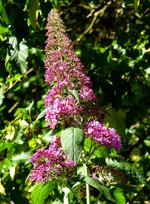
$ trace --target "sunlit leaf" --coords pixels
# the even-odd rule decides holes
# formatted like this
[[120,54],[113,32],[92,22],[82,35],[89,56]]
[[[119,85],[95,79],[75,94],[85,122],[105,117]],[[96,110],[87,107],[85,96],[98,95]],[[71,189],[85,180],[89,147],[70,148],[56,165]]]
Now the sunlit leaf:
[[37,117],[35,122],[39,120],[45,116],[46,114],[46,109],[44,109]]
[[137,15],[140,16],[138,10],[140,4],[140,0],[134,0],[134,10]]
[[3,87],[1,87],[0,90],[0,105],[2,105],[4,97],[4,95],[3,90],[4,92]]
[[79,128],[75,128],[71,127],[66,129],[61,133],[61,141],[63,149],[69,158],[77,163],[79,160],[82,150],[83,135],[83,131]]
[[11,60],[11,61],[15,60],[20,67],[22,74],[24,74],[26,72],[27,68],[27,64],[28,64],[27,60],[28,54],[28,46],[26,44],[25,40],[23,40],[18,44],[17,38],[14,36],[9,39],[9,42],[12,47],[13,48],[9,51],[11,52],[7,54],[7,61]]
[[43,204],[45,203],[45,199],[47,198],[50,193],[56,186],[57,185],[55,180],[53,180],[49,181],[47,184],[43,185],[45,184],[39,184],[35,185],[35,186],[32,191],[31,196],[31,204]]
[[22,152],[21,154],[17,154],[12,156],[12,159],[13,163],[19,164],[17,163],[28,163],[31,156],[29,152]]
[[131,160],[134,161],[138,161],[140,157],[140,150],[137,146],[137,148],[134,148],[131,153],[130,156],[131,156]]
[[144,144],[149,147],[150,147],[150,140],[146,140],[148,139],[144,140]]
[[8,25],[9,21],[5,8],[4,8],[2,0],[0,0],[0,13],[2,17],[2,18]]
[[16,170],[16,166],[12,166],[12,168],[11,166],[9,171],[11,180],[14,180],[14,178]]
[[113,192],[113,194],[117,203],[118,204],[126,204],[126,198],[125,198],[123,190],[119,188],[116,188]]
[[5,189],[1,182],[1,179],[0,181],[0,194],[6,195]]

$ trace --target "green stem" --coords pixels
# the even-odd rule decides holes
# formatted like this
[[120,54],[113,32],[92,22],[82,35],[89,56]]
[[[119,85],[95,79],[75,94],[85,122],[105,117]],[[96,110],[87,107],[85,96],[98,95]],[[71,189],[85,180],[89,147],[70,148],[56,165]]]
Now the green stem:
[[83,202],[76,192],[69,186],[67,182],[65,182],[65,184],[70,190],[77,199],[80,204],[85,204]]
[[102,194],[101,192],[100,192],[95,202],[97,204],[98,204],[100,198]]
[[[86,183],[86,204],[90,204],[90,188],[89,184]],[[84,174],[86,178],[88,175],[88,166],[87,168],[86,164],[83,164],[84,170]]]

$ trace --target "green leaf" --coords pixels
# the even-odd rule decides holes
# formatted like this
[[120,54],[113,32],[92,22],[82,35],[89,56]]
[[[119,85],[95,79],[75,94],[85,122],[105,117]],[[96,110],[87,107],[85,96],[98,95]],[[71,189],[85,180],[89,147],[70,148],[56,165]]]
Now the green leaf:
[[3,27],[1,24],[0,26],[0,33],[1,35],[5,35],[10,33],[10,29],[9,31],[8,27]]
[[11,147],[13,143],[7,142],[9,143],[1,143],[0,146],[0,152]]
[[24,41],[22,41],[19,45],[18,57],[17,61],[20,66],[20,68],[23,75],[25,73],[27,68],[27,64],[28,64],[26,60],[27,60],[28,54],[28,48]]
[[107,158],[105,159],[107,166],[113,167],[113,168],[121,170],[126,172],[127,175],[131,175],[133,179],[134,177],[135,179],[139,180],[139,182],[146,184],[146,180],[139,169],[138,169],[134,166],[126,162],[122,162],[121,160],[121,162],[111,158]]
[[31,0],[30,3],[29,9],[29,13],[28,13],[31,24],[34,28],[36,28],[36,24],[38,16],[38,0]]
[[30,105],[25,108],[30,112],[34,104],[34,101],[33,101],[29,104]]
[[78,104],[80,105],[79,94],[77,90],[73,90],[69,89],[68,90],[75,98]]
[[53,6],[53,7],[57,8],[58,4],[58,0],[50,0]]
[[9,43],[11,44],[12,48],[10,51],[11,52],[7,54],[7,61],[11,60],[9,61],[11,61],[15,60],[20,67],[22,73],[23,75],[26,71],[27,67],[28,62],[27,64],[28,51],[28,47],[25,43],[25,40],[22,40],[19,44],[18,46],[18,43],[17,38],[14,36],[9,39]]
[[85,184],[84,180],[80,179],[80,183],[79,181],[75,183],[72,187],[73,192],[71,191],[70,190],[69,197],[69,201],[71,202],[74,196],[74,193],[76,193],[78,189],[82,187],[84,184],[85,186]]
[[150,67],[149,67],[143,71],[147,72],[145,73],[149,75],[150,73]]
[[45,185],[41,184],[37,184],[33,189],[31,195],[31,204],[44,204],[45,202],[45,200],[53,189],[56,187],[56,180],[52,180],[50,181]]
[[121,135],[121,136],[125,136],[125,123],[126,113],[120,109],[118,111],[114,111],[116,110],[112,108],[110,109],[109,110],[105,115],[104,122],[105,123],[109,123],[109,126],[116,129],[117,133]]
[[134,0],[134,10],[136,14],[136,16],[137,14],[139,18],[140,16],[138,10],[138,8],[140,4],[140,0]]
[[78,163],[82,150],[83,135],[83,131],[79,128],[75,128],[71,127],[69,128],[68,128],[63,131],[62,130],[61,137],[61,141],[63,149],[69,158],[77,163]]
[[0,89],[0,105],[2,105],[4,97],[4,93],[3,92],[4,90],[2,86]]
[[149,147],[150,147],[150,140],[145,139],[144,142],[145,145]]
[[12,156],[12,160],[13,162],[18,164],[19,163],[28,163],[31,156],[29,152],[23,152],[20,154],[14,155]]
[[0,0],[0,13],[3,21],[5,21],[8,25],[9,21],[9,20],[5,9],[3,5],[2,0]]
[[119,188],[116,188],[113,192],[113,194],[117,203],[118,204],[126,204],[126,198],[125,198],[123,190]]
[[107,199],[113,202],[114,203],[116,203],[110,192],[108,188],[107,188],[103,185],[89,177],[86,177],[86,182],[91,186],[95,188],[101,192],[105,197]]
[[45,116],[46,114],[46,109],[44,109],[37,117],[35,121],[35,122],[39,120]]
[[136,187],[129,185],[124,184],[120,183],[122,184],[112,184],[112,186],[118,187],[128,192],[131,192],[138,193],[138,190],[137,192]]

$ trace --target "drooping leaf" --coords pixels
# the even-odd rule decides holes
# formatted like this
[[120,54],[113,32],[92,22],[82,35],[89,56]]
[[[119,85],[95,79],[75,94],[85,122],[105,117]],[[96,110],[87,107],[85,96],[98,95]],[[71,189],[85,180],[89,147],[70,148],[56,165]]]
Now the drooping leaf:
[[125,198],[123,190],[119,188],[116,188],[113,192],[113,194],[117,203],[118,204],[126,204],[126,198]]
[[108,188],[107,188],[103,185],[89,177],[86,177],[86,182],[91,186],[95,188],[101,192],[105,197],[107,199],[114,203],[116,203],[110,192]]
[[23,75],[25,73],[27,69],[27,66],[28,62],[27,64],[28,51],[28,47],[25,43],[23,40],[19,45],[18,57],[17,61],[20,66],[20,68]]
[[22,40],[19,44],[18,46],[18,43],[17,38],[14,36],[9,39],[9,42],[12,47],[12,48],[8,54],[7,55],[7,61],[11,61],[15,60],[16,62],[20,67],[22,74],[26,73],[27,67],[28,62],[27,64],[28,50],[28,46],[26,44],[25,40]]
[[63,149],[69,158],[77,163],[79,160],[82,150],[83,135],[83,131],[79,128],[75,128],[71,127],[69,128],[68,128],[63,131],[62,130],[61,137],[61,141]]
[[55,180],[53,180],[49,181],[47,184],[43,185],[45,184],[39,184],[35,185],[35,186],[32,191],[31,196],[31,204],[43,204],[45,203],[45,199],[47,198],[50,193],[56,186],[57,185]]
[[113,168],[121,170],[126,172],[126,174],[132,176],[132,178],[139,180],[139,182],[146,184],[146,180],[139,169],[138,169],[133,165],[130,164],[126,162],[118,161],[114,159],[110,158],[107,158],[105,159],[107,166],[113,167]]

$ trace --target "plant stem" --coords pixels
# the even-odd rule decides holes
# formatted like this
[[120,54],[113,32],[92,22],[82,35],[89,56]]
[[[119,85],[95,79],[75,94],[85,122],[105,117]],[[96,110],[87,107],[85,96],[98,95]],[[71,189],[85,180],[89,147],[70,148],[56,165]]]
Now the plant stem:
[[[86,183],[86,204],[90,204],[90,188],[89,184]],[[88,168],[86,164],[83,164],[84,170],[84,174],[86,178],[88,175]]]

